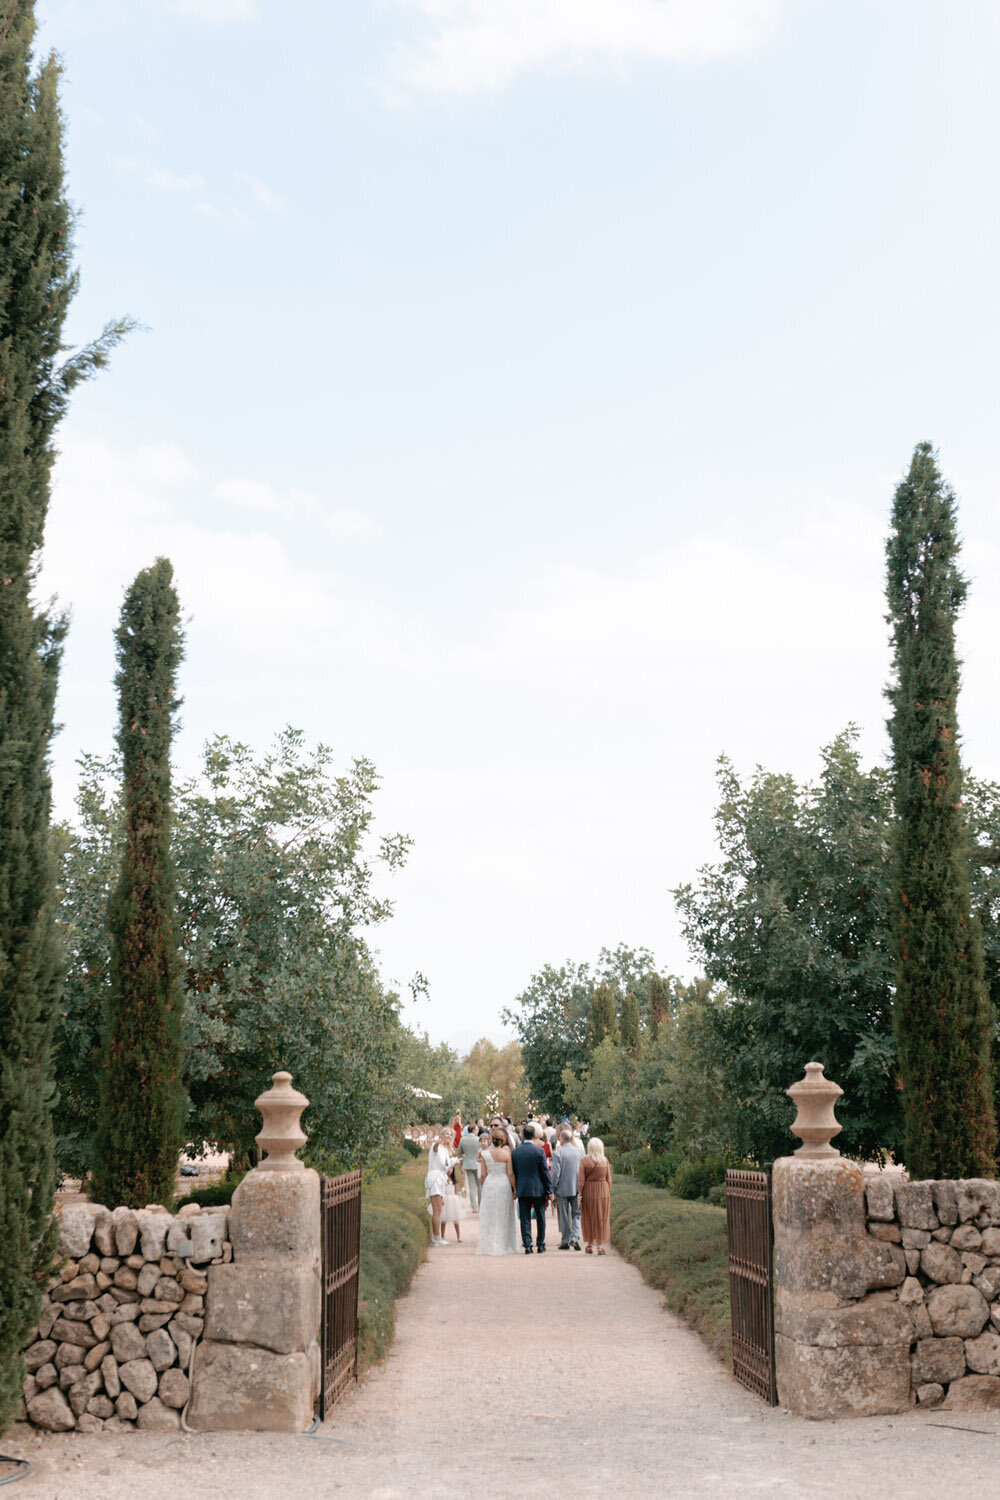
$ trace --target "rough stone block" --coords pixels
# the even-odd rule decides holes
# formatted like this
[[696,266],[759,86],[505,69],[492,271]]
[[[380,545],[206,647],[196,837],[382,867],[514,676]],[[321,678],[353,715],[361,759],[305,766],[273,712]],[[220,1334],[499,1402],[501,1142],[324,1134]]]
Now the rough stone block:
[[121,1388],[117,1363],[113,1356],[107,1354],[101,1363],[101,1371],[104,1388],[109,1397],[114,1400],[120,1394]]
[[158,1381],[157,1373],[149,1360],[142,1358],[119,1365],[119,1377],[123,1386],[132,1393],[140,1404],[149,1401],[156,1392]]
[[141,1430],[157,1432],[177,1431],[181,1429],[180,1413],[166,1406],[159,1397],[154,1396],[144,1405],[140,1407],[137,1419],[137,1427]]
[[138,1319],[137,1326],[141,1333],[146,1334],[165,1327],[172,1315],[172,1309],[156,1315],[145,1313]]
[[89,1321],[98,1315],[98,1311],[95,1301],[78,1302],[67,1303],[63,1310],[63,1316],[70,1321],[78,1322]]
[[[237,1261],[299,1258],[311,1261],[320,1255],[320,1187],[318,1173],[307,1169],[295,1172],[250,1172],[241,1182],[233,1194],[229,1234]],[[844,1161],[845,1170],[852,1168],[856,1180],[852,1209],[855,1216],[862,1214],[860,1169]]]
[[131,1361],[144,1359],[146,1355],[146,1340],[134,1323],[127,1322],[114,1326],[111,1331],[111,1343],[114,1357],[120,1364]]
[[57,1345],[52,1339],[38,1341],[27,1350],[25,1356],[25,1364],[28,1372],[33,1373],[43,1365],[50,1362],[55,1356]]
[[93,1299],[98,1295],[98,1290],[95,1277],[91,1274],[77,1276],[59,1286],[55,1287],[50,1295],[52,1303],[65,1304]]
[[953,1230],[950,1242],[957,1251],[968,1250],[977,1250],[981,1247],[983,1238],[981,1231],[970,1223],[963,1223]]
[[[962,1251],[961,1258],[963,1266],[970,1274],[968,1279],[972,1280],[984,1270],[988,1264],[985,1257],[974,1251]],[[963,1276],[963,1281],[967,1280]]]
[[194,1377],[194,1388],[188,1414],[188,1425],[196,1430],[304,1432],[313,1422],[312,1382],[309,1357],[304,1353],[281,1355],[263,1349],[206,1340],[199,1348]]
[[94,1370],[100,1365],[110,1349],[110,1340],[105,1340],[86,1352],[84,1359],[84,1368],[89,1372]]
[[206,1321],[206,1337],[214,1341],[257,1345],[281,1354],[307,1350],[318,1334],[321,1315],[319,1266],[287,1266],[276,1262],[270,1265],[244,1265],[237,1263],[212,1267],[209,1273],[210,1288]]
[[95,1205],[86,1203],[70,1205],[62,1209],[58,1216],[59,1225],[58,1242],[58,1253],[78,1259],[90,1251],[95,1219]]
[[963,1179],[955,1182],[957,1208],[959,1221],[963,1223],[977,1218],[981,1213],[987,1215],[987,1222],[996,1222],[1000,1217],[1000,1185],[996,1181],[983,1179]]
[[137,1415],[138,1406],[134,1396],[128,1391],[124,1391],[115,1399],[115,1406],[117,1414],[122,1420],[133,1421]]
[[1000,1376],[1000,1335],[988,1329],[976,1338],[966,1340],[964,1347],[969,1370],[974,1373]]
[[85,1411],[90,1398],[98,1393],[102,1385],[102,1381],[100,1371],[93,1371],[74,1383],[69,1393],[69,1403],[72,1410],[78,1417]]
[[[862,1300],[840,1308],[811,1306],[809,1297],[792,1297],[779,1286],[776,1299],[775,1326],[777,1331],[798,1343],[826,1348],[858,1346],[910,1345],[911,1322],[908,1308],[887,1294],[877,1293]],[[214,1321],[210,1312],[208,1326],[210,1331]],[[211,1303],[214,1312],[215,1297],[213,1288]]]
[[78,1268],[79,1274],[86,1274],[95,1275],[99,1269],[100,1265],[100,1257],[93,1253],[85,1255],[79,1262]]
[[64,1392],[68,1391],[78,1382],[86,1377],[87,1372],[82,1365],[66,1366],[59,1371],[58,1381],[59,1389]]
[[874,1238],[893,1243],[900,1243],[902,1239],[902,1233],[896,1223],[889,1223],[870,1221],[868,1225],[868,1232]]
[[150,1333],[146,1339],[146,1348],[147,1356],[158,1373],[164,1371],[174,1363],[177,1355],[176,1345],[164,1327]]
[[158,1395],[163,1404],[171,1408],[179,1410],[183,1408],[187,1401],[190,1392],[189,1381],[183,1371],[176,1367],[172,1367],[164,1370],[161,1374],[158,1389]]
[[934,1332],[937,1337],[973,1338],[981,1332],[990,1315],[989,1307],[979,1291],[971,1285],[948,1285],[935,1287],[928,1293],[926,1305]]
[[59,1343],[53,1362],[57,1370],[73,1366],[83,1366],[86,1351],[82,1347],[65,1343]]
[[52,1362],[42,1365],[34,1374],[37,1390],[43,1390],[56,1383],[58,1379],[58,1371]]
[[141,1305],[137,1302],[123,1304],[117,1307],[111,1318],[111,1327],[130,1322],[134,1323],[139,1319],[141,1312]]
[[910,1308],[913,1334],[914,1340],[929,1339],[933,1337],[933,1330],[925,1303]]
[[911,1357],[911,1378],[914,1387],[929,1383],[939,1383],[945,1385],[966,1375],[966,1346],[960,1338],[947,1338],[931,1338],[918,1342]]
[[932,1236],[930,1231],[909,1228],[905,1228],[901,1231],[900,1238],[904,1249],[922,1249],[931,1243]]
[[142,1270],[137,1274],[136,1289],[142,1298],[150,1297],[162,1274],[158,1264],[144,1263]]
[[892,1180],[881,1174],[865,1174],[864,1182],[868,1217],[873,1220],[890,1222],[895,1216],[894,1194]]
[[228,1215],[223,1211],[207,1211],[199,1215],[175,1220],[168,1235],[168,1247],[175,1254],[193,1263],[204,1263],[215,1259],[222,1254],[222,1247],[227,1237]]
[[967,1376],[952,1383],[942,1404],[943,1410],[1000,1410],[1000,1378],[989,1375],[977,1374]]
[[141,1252],[145,1262],[158,1262],[164,1251],[168,1232],[172,1223],[171,1216],[163,1212],[155,1212],[144,1210],[137,1213],[140,1234]]
[[64,1395],[57,1388],[52,1387],[36,1395],[27,1405],[28,1416],[35,1425],[51,1431],[67,1431],[76,1427],[76,1419]]
[[916,1395],[918,1403],[922,1406],[933,1406],[940,1403],[944,1395],[944,1388],[938,1383],[928,1383],[917,1388]]
[[867,1347],[863,1346],[830,1349],[798,1344],[779,1334],[776,1338],[776,1365],[779,1400],[793,1414],[813,1419],[882,1415],[906,1411],[911,1402],[909,1345]]
[[928,1279],[940,1285],[955,1284],[960,1283],[963,1268],[960,1256],[951,1246],[933,1242],[920,1252],[920,1269]]
[[138,1221],[133,1210],[125,1207],[117,1207],[112,1212],[112,1218],[114,1226],[114,1235],[117,1254],[121,1256],[129,1256],[133,1251],[138,1239],[139,1232]]
[[70,1321],[64,1318],[59,1318],[54,1325],[52,1330],[53,1336],[57,1342],[67,1344],[74,1344],[85,1350],[94,1346],[99,1342],[92,1332],[87,1323]]
[[86,1412],[103,1420],[110,1418],[116,1413],[112,1401],[105,1395],[100,1394],[92,1396],[86,1407]]
[[932,1184],[929,1180],[898,1184],[895,1189],[896,1210],[900,1224],[905,1228],[909,1228],[930,1231],[939,1227],[939,1221],[934,1205],[932,1193]]
[[93,1243],[98,1254],[102,1257],[116,1256],[115,1222],[111,1213],[104,1205],[93,1205],[94,1216],[93,1223]]

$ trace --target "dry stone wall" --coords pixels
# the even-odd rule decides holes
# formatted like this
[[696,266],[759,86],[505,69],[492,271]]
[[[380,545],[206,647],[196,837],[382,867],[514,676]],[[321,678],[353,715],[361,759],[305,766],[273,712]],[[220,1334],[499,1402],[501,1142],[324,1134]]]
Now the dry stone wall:
[[921,1181],[893,1184],[888,1177],[866,1178],[867,1232],[877,1240],[900,1247],[907,1274],[894,1294],[911,1323],[910,1380],[912,1396],[922,1406],[941,1406],[949,1410],[1000,1409],[1000,1183],[991,1180]]
[[174,1217],[156,1205],[140,1211],[79,1203],[60,1212],[57,1267],[43,1300],[42,1316],[25,1356],[28,1373],[23,1394],[22,1420],[52,1431],[177,1430],[188,1398],[192,1351],[203,1334],[208,1270],[232,1260],[227,1211],[188,1205]]

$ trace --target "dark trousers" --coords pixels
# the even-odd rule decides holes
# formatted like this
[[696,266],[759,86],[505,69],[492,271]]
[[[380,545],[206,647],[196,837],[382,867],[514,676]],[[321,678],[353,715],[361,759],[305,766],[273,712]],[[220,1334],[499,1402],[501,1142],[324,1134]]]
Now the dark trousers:
[[533,1198],[519,1197],[518,1202],[522,1242],[524,1247],[528,1249],[532,1244],[532,1232],[531,1223],[532,1211],[535,1211],[537,1222],[537,1245],[542,1248],[545,1244],[545,1215],[546,1201],[545,1197]]

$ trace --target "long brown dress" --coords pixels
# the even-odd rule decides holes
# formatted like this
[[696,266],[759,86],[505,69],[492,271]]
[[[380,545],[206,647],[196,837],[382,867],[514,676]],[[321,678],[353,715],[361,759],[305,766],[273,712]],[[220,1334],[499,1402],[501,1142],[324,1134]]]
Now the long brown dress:
[[585,1156],[581,1162],[579,1174],[579,1189],[582,1224],[582,1237],[585,1244],[601,1245],[610,1240],[610,1206],[612,1173],[610,1163],[604,1158]]

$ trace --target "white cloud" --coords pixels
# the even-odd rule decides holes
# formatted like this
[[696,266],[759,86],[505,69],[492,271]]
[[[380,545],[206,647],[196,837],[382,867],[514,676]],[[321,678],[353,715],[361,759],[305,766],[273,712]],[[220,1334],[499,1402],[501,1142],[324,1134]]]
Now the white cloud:
[[144,175],[144,179],[149,186],[168,193],[191,194],[203,192],[207,186],[206,178],[197,173],[181,174],[168,169],[154,168],[148,170]]
[[521,73],[543,66],[591,67],[640,60],[695,64],[749,50],[763,43],[773,23],[781,0],[396,0],[421,23],[418,40],[396,53],[396,72],[404,87],[416,91],[468,94],[500,90]]
[[258,513],[289,516],[309,514],[319,518],[327,531],[335,537],[350,538],[373,534],[380,529],[371,517],[356,509],[348,507],[329,509],[315,494],[295,488],[280,491],[266,481],[241,478],[226,478],[214,486],[213,495],[224,502]]
[[247,189],[253,204],[267,212],[274,213],[283,211],[286,205],[283,197],[259,178],[245,173],[239,173],[236,177],[236,182]]

